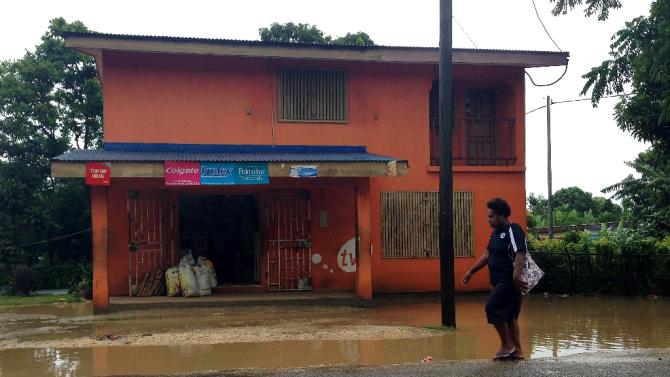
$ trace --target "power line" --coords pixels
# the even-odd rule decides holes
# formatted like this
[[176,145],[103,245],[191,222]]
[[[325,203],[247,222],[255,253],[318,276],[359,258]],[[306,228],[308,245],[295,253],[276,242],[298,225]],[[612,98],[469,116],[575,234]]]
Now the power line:
[[562,50],[548,31],[540,15],[536,5],[535,0],[531,0],[535,11],[536,16],[540,23],[546,34],[560,52],[562,52]]
[[[545,25],[540,15],[536,5],[535,0],[531,0],[537,18],[540,23],[546,34],[553,43],[556,48],[557,48],[559,52],[563,52],[563,51],[551,35]],[[526,70],[525,73],[528,77],[533,85],[537,87],[546,87],[551,86],[557,83],[563,79],[567,73],[569,64],[569,62],[567,62],[563,74],[556,80],[548,84],[537,84],[534,80],[532,76]]]
[[457,25],[463,32],[475,48],[478,48],[477,44],[476,44],[464,28],[455,16],[452,16]]
[[1,248],[0,250],[10,250],[33,246],[40,244],[44,244],[50,242],[75,236],[84,233],[89,232],[92,228],[88,228],[77,232],[65,235],[56,237],[49,239],[27,244],[12,246]]
[[[575,98],[577,99],[573,99],[558,101],[552,101],[551,104],[555,104],[570,103],[575,102],[588,101],[592,99],[590,98]],[[624,93],[622,94],[618,94],[614,95],[604,96],[600,97],[603,99],[610,98],[616,98],[628,96],[635,94],[633,93]],[[527,115],[547,107],[547,105],[543,105],[543,106],[538,107],[531,110],[525,113]]]
[[569,62],[567,62],[565,66],[565,69],[561,76],[556,80],[548,84],[537,84],[532,77],[528,72],[529,71],[525,71],[525,73],[528,77],[533,85],[537,87],[546,87],[551,86],[557,83],[563,79],[567,73],[569,64]]

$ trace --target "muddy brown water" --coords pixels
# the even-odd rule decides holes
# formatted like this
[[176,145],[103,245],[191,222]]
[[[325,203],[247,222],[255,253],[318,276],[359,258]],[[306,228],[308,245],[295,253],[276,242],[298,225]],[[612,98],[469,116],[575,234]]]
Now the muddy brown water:
[[[439,322],[439,301],[435,298],[380,299],[376,307],[367,309],[340,307],[263,307],[149,310],[94,317],[88,304],[67,304],[0,308],[0,343],[37,344],[54,340],[92,338],[106,334],[119,335],[173,333],[212,329],[257,328],[256,341],[197,344],[176,340],[168,345],[118,345],[87,347],[42,347],[16,348],[10,344],[0,348],[0,376],[49,376],[68,377],[97,375],[102,376],[133,374],[147,375],[238,368],[272,368],[326,365],[369,365],[417,362],[429,355],[438,360],[473,359],[489,358],[498,349],[497,336],[485,322],[483,307],[485,296],[460,297],[457,304],[458,329],[454,331],[437,330],[415,337],[336,339],[301,339],[303,334],[288,334],[281,340],[263,337],[263,326],[275,328],[296,322],[310,324],[336,334],[340,328],[354,324],[364,331],[367,326],[386,329],[433,326]],[[581,352],[659,348],[670,348],[670,299],[658,299],[601,297],[597,298],[575,297],[566,298],[537,296],[525,300],[520,321],[523,343],[526,353],[532,357],[558,357]]]

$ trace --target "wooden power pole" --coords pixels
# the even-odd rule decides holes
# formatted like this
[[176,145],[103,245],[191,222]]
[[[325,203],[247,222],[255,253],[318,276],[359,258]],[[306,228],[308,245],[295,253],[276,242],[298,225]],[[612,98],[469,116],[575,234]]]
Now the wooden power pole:
[[452,47],[452,0],[440,0],[440,31],[439,54],[439,111],[440,157],[440,175],[439,184],[440,188],[439,213],[439,223],[441,298],[441,315],[442,325],[456,327],[455,312],[455,287],[454,264],[453,235],[453,183],[452,160],[452,136],[453,118],[452,109],[453,97],[452,89],[453,83],[452,58],[453,52]]
[[547,210],[547,217],[548,237],[553,240],[553,200],[552,177],[552,160],[551,137],[551,106],[552,102],[550,96],[547,96],[547,106],[546,104],[547,112],[547,175],[548,187]]

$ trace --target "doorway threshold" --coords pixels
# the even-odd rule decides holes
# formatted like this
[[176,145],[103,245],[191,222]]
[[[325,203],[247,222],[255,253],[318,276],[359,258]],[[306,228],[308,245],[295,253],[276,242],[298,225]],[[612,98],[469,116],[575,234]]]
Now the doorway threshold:
[[234,294],[257,293],[262,293],[266,292],[265,287],[259,284],[223,284],[225,285],[220,285],[212,289],[212,294]]
[[274,292],[266,293],[263,289],[263,293],[231,294],[216,294],[204,297],[191,297],[187,298],[159,296],[147,297],[110,297],[110,305],[107,309],[99,310],[100,313],[114,312],[130,310],[141,310],[153,308],[188,308],[244,306],[290,306],[313,305],[358,306],[362,304],[354,292],[338,291],[316,292],[312,291],[306,292]]

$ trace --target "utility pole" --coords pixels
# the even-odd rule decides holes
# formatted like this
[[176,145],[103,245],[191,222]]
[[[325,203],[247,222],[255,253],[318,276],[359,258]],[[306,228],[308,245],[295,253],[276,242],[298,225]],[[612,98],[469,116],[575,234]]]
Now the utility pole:
[[456,327],[455,310],[455,285],[453,239],[453,183],[452,160],[452,138],[453,116],[452,112],[453,94],[452,89],[453,83],[452,58],[453,52],[452,47],[452,0],[440,0],[440,31],[439,54],[439,107],[440,163],[439,223],[441,298],[441,314],[442,326]]
[[547,169],[548,191],[547,211],[547,215],[548,237],[553,240],[553,201],[552,178],[552,162],[551,139],[551,106],[552,102],[550,96],[547,96],[547,106],[546,104],[547,112]]

